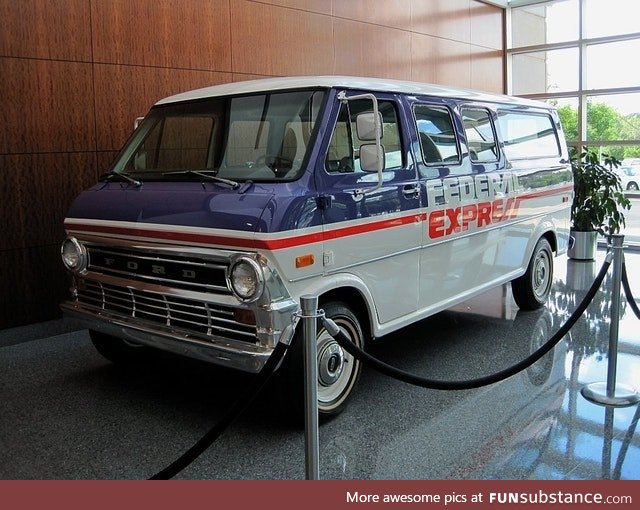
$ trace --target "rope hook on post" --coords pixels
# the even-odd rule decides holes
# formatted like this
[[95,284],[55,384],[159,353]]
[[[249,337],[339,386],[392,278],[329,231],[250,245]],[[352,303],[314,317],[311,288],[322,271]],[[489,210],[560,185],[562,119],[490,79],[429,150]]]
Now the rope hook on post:
[[611,308],[609,331],[608,368],[606,382],[597,382],[586,385],[582,388],[581,393],[586,399],[596,404],[620,407],[630,406],[640,402],[640,394],[633,388],[616,382],[617,372],[617,360],[621,289],[621,283],[623,271],[624,256],[623,251],[624,235],[615,234],[610,237],[611,242],[610,249],[613,254],[613,272]]

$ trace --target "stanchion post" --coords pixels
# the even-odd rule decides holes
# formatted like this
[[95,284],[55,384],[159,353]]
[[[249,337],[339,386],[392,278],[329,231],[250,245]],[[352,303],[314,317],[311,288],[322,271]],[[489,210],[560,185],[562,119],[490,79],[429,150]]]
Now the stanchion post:
[[305,468],[307,480],[319,480],[319,431],[317,398],[318,393],[317,372],[317,346],[316,339],[317,335],[318,301],[317,296],[305,295],[300,298],[303,324],[304,356],[305,392]]
[[622,269],[624,258],[623,247],[624,235],[610,235],[610,248],[613,254],[612,294],[611,305],[607,381],[592,383],[582,388],[581,393],[586,399],[598,404],[620,407],[634,405],[640,401],[640,396],[634,389],[616,382],[617,376],[617,362],[621,291]]

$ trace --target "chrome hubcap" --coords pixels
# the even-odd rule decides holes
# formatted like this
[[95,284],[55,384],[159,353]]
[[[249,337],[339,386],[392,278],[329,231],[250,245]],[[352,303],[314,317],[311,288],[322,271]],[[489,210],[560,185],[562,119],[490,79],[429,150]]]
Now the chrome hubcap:
[[[354,384],[358,371],[359,364],[348,352],[344,350],[334,338],[329,335],[325,328],[321,328],[317,340],[317,357],[318,403],[320,412],[329,412],[341,405],[348,396]],[[339,317],[333,319],[349,338],[357,345],[361,345],[359,334],[352,323]]]
[[320,383],[325,386],[329,386],[337,381],[340,377],[343,371],[345,359],[344,353],[341,347],[334,341],[329,341],[324,344],[319,346],[318,353],[318,378]]
[[541,296],[545,295],[549,281],[548,260],[545,252],[539,254],[538,259],[537,257],[535,268],[533,272],[533,287],[536,295]]

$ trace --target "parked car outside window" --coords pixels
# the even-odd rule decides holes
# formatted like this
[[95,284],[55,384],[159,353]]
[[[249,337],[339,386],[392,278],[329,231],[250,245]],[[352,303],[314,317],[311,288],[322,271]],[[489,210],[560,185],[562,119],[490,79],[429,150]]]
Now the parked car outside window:
[[620,178],[623,189],[630,191],[636,191],[639,189],[640,179],[640,166],[621,166],[616,169],[616,173]]

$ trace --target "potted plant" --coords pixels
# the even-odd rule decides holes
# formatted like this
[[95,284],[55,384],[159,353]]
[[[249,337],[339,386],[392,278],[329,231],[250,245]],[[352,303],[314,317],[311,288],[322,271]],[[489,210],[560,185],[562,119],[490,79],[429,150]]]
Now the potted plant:
[[571,235],[573,242],[568,254],[570,258],[581,260],[593,260],[595,256],[597,239],[598,235],[607,236],[619,233],[620,229],[625,226],[624,215],[621,210],[631,208],[630,200],[625,197],[619,176],[614,171],[621,163],[615,157],[605,154],[599,155],[592,150],[586,149],[578,156],[572,153],[572,167],[574,179],[574,195],[571,211]]

